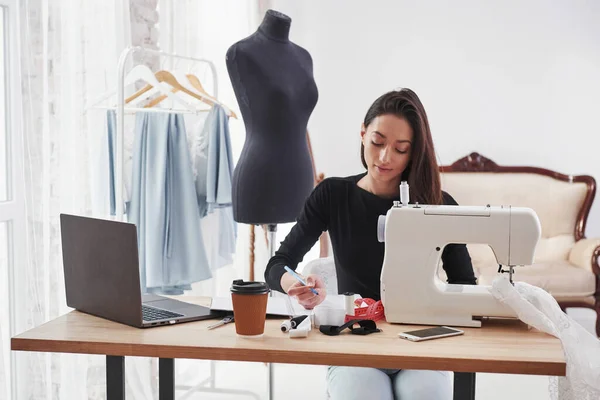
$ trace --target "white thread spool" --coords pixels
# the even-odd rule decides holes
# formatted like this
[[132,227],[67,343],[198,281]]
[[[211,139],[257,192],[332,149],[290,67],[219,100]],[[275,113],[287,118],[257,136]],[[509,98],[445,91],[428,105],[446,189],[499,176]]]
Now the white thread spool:
[[308,333],[311,329],[311,322],[310,318],[306,318],[295,328],[290,330],[289,333],[289,337],[292,338],[298,338],[307,337]]
[[407,206],[409,202],[409,186],[407,182],[406,181],[402,181],[400,185],[400,200],[403,206]]
[[289,337],[292,338],[301,338],[308,337],[308,335],[309,329],[305,328],[297,328],[289,331]]
[[290,320],[286,320],[281,324],[281,328],[282,332],[287,332],[291,330],[292,328],[292,324]]
[[345,300],[345,311],[346,315],[350,315],[353,316],[355,315],[354,294],[355,293],[346,292],[345,294],[344,292]]

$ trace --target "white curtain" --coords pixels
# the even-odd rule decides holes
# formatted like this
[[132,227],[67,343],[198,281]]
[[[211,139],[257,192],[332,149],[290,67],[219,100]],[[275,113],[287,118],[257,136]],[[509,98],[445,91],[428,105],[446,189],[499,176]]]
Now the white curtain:
[[[118,56],[123,48],[130,44],[129,2],[121,0],[108,1],[102,0],[73,1],[69,0],[22,0],[20,4],[22,92],[23,98],[23,125],[27,219],[27,247],[29,259],[25,266],[25,287],[13,288],[17,294],[17,308],[25,311],[17,314],[17,325],[27,330],[69,311],[66,306],[60,244],[59,213],[90,214],[92,207],[92,185],[94,174],[91,161],[96,157],[105,117],[102,113],[86,111],[85,107],[89,100],[114,86]],[[104,357],[98,356],[18,352],[17,357],[17,399],[105,399]]]
[[[127,45],[141,45],[179,54],[210,59],[217,65],[220,100],[240,116],[230,124],[234,157],[237,161],[244,141],[244,127],[225,66],[225,52],[230,45],[252,33],[260,21],[266,2],[255,0],[236,1],[158,0],[22,0],[19,5],[23,109],[23,122],[27,223],[28,262],[24,265],[25,277],[24,287],[14,288],[17,295],[17,324],[19,332],[32,328],[69,311],[65,301],[59,222],[59,213],[98,215],[106,210],[106,192],[98,189],[107,178],[107,172],[97,168],[105,152],[105,112],[86,108],[102,93],[115,88],[118,57]],[[16,399],[105,399],[105,356],[17,352],[17,368],[11,372],[17,376]],[[224,294],[233,278],[248,277],[248,226],[240,226],[237,251],[233,264],[218,271],[216,278],[195,285],[191,294],[201,295]],[[126,360],[128,398],[139,399],[156,398],[156,364],[145,358],[130,358]],[[257,234],[257,276],[261,275],[260,267],[266,263],[266,246],[262,236]],[[153,58],[139,60],[153,67],[165,65]],[[199,76],[208,91],[212,91],[209,75]],[[190,385],[197,381],[199,370],[190,374]],[[0,354],[3,363],[9,354]]]

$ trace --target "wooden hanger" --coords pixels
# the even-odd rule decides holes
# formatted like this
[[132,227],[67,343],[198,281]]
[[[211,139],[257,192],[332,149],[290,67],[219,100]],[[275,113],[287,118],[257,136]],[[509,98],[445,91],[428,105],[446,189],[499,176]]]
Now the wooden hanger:
[[[151,83],[146,79],[147,85],[126,99],[125,98],[125,103],[129,103],[144,94],[153,89],[155,90],[159,89],[158,83],[163,82],[167,83],[172,87],[171,92],[175,92],[180,90],[193,97],[202,101],[206,100],[202,96],[195,94],[182,86],[170,72],[162,70],[153,74],[154,79]],[[160,91],[164,93],[158,98],[162,100],[167,97],[170,93],[166,93],[162,90]],[[159,103],[154,99],[151,103],[145,107],[151,107]],[[207,104],[213,105],[213,103],[209,103]]]
[[[180,77],[181,80],[186,79],[190,85],[200,93],[202,98],[201,101],[212,106],[218,104],[224,107],[229,115],[237,120],[237,115],[231,110],[225,106],[216,99],[210,95],[206,91],[202,85],[198,77],[192,74],[187,74]],[[158,104],[167,97],[163,95],[157,98],[148,104],[149,107],[154,106]],[[186,89],[185,93],[190,94],[191,90]],[[172,91],[182,90],[176,87]],[[197,98],[197,96],[193,96]],[[172,78],[176,79],[175,77]]]
[[[156,78],[161,82],[165,82],[173,87],[172,92],[181,91],[194,98],[198,100],[211,106],[215,105],[215,102],[193,92],[181,85],[179,81],[170,72],[165,70],[161,70],[155,74]],[[149,102],[145,107],[148,108],[153,107],[157,105],[161,102],[167,97],[163,94]]]
[[225,108],[232,118],[237,119],[237,116],[233,110],[219,102],[219,101],[210,95],[203,87],[198,77],[192,74],[186,74],[186,77],[191,85],[197,90],[211,100]]
[[127,104],[134,100],[151,89],[157,86],[154,84],[159,82],[156,80],[156,76],[153,75],[154,77],[153,81],[146,80],[146,86],[139,90],[135,93],[125,99],[125,104]]
[[211,96],[206,92],[197,76],[196,76],[192,74],[186,74],[185,76],[193,87],[201,93],[202,93],[210,99],[216,102],[219,102]]
[[[213,106],[217,103],[221,105],[219,101],[208,94],[205,90],[197,77],[191,74],[185,75],[192,87],[197,90],[200,94],[192,92],[192,91],[182,85],[170,71],[162,70],[154,74],[159,82],[165,82],[173,87],[172,92],[182,91],[190,96],[195,98],[206,104]],[[164,94],[149,102],[145,107],[147,108],[154,107],[168,97]],[[152,87],[148,85],[127,99],[126,102],[131,101],[150,90]],[[223,108],[226,108],[230,116],[237,119],[237,115],[226,107]]]
[[[143,89],[137,92],[125,100],[125,104],[130,102],[144,93],[153,88],[164,96],[168,97],[176,103],[181,105],[190,110],[190,104],[189,104],[179,96],[173,93],[160,84],[160,82],[152,72],[148,66],[140,64],[135,66],[127,75],[125,78],[124,87],[134,83],[139,80],[145,81],[146,85]],[[110,97],[111,93],[103,96],[103,99]]]

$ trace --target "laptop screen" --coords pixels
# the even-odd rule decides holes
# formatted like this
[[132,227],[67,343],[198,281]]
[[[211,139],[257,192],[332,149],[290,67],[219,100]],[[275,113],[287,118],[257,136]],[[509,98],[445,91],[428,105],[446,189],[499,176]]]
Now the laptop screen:
[[139,326],[142,322],[141,296],[136,227],[129,223],[65,214],[60,214],[63,263],[67,305],[80,311],[130,325]]

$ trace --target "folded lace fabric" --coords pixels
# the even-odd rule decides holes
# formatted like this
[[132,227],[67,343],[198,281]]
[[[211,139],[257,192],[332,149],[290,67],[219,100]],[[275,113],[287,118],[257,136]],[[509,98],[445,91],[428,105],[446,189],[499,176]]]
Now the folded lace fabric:
[[551,377],[550,392],[551,400],[583,400],[600,399],[600,340],[563,312],[554,298],[547,292],[542,289],[523,282],[515,282],[514,287],[506,277],[497,277],[492,284],[490,291],[492,295],[515,311],[520,320],[537,329],[560,339],[565,355],[567,367],[566,377]]

